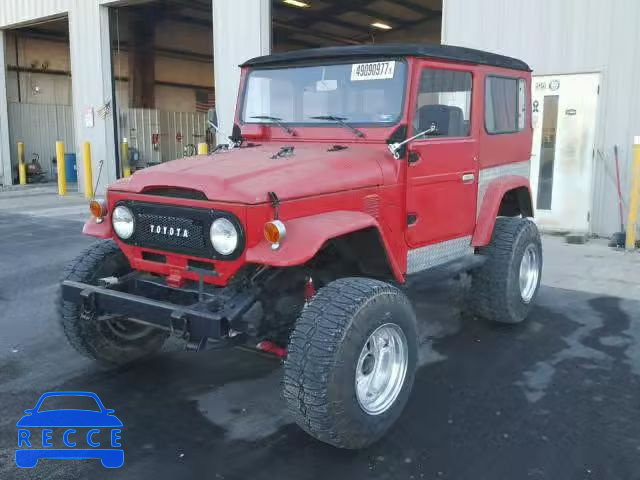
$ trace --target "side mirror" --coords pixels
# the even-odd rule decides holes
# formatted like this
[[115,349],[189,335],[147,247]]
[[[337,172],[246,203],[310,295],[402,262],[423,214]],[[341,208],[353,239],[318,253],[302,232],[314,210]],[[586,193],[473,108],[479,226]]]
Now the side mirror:
[[400,150],[405,144],[422,136],[426,136],[432,134],[437,134],[438,132],[437,124],[433,123],[428,129],[417,134],[401,142],[388,144],[388,148],[396,160],[400,158]]

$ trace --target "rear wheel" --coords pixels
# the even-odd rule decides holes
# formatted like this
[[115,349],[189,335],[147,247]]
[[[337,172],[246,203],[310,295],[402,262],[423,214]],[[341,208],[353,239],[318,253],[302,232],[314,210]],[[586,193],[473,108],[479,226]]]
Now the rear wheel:
[[319,291],[302,313],[296,324],[291,337],[284,375],[284,394],[289,410],[300,427],[319,440],[341,448],[363,448],[381,438],[399,417],[408,399],[414,381],[417,353],[415,315],[407,297],[396,288],[380,281],[363,278],[347,278],[333,281]]
[[513,324],[522,322],[529,314],[539,289],[542,267],[542,250],[540,237],[536,225],[530,219],[501,217],[496,220],[490,245],[479,249],[479,254],[486,257],[486,263],[481,267],[472,271],[472,279],[469,300],[472,313],[478,316],[501,323]]
[[[58,300],[60,320],[64,332],[68,340],[77,351],[90,358],[108,363],[123,364],[151,354],[161,348],[168,335],[162,330],[131,321],[125,317],[98,316],[97,312],[86,309],[84,306],[64,301],[60,295]],[[98,286],[100,278],[123,276],[131,271],[128,261],[116,243],[111,240],[105,240],[91,246],[70,263],[65,270],[62,280],[70,280]]]

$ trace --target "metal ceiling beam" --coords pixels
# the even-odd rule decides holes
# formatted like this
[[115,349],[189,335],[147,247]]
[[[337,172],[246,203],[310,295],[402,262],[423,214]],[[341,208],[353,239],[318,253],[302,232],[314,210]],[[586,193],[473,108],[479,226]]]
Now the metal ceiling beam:
[[[324,21],[328,23],[360,33],[368,33],[369,29],[360,25],[354,24],[354,23],[333,17],[328,19],[322,10],[322,17],[314,17],[311,21],[306,19],[301,22],[297,19],[292,20],[299,26],[308,27],[317,22]],[[282,4],[275,4],[273,10],[275,14],[285,12],[289,13],[290,8],[282,6]],[[301,17],[301,15],[296,15],[296,17]]]
[[319,32],[315,30],[296,26],[276,20],[272,20],[273,28],[277,28],[320,38],[334,42],[352,45],[357,45],[362,43],[355,39],[331,34],[327,34],[323,32]]
[[278,29],[274,29],[273,36],[273,40],[274,44],[284,43],[291,44],[299,45],[306,48],[316,48],[322,45],[322,40],[319,40],[319,43],[313,43],[305,39],[292,38],[289,33]]

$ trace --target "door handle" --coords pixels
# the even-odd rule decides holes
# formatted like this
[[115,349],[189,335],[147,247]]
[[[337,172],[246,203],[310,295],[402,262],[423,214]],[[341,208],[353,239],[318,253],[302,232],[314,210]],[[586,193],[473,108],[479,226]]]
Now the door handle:
[[466,184],[473,183],[475,179],[475,174],[471,173],[466,173],[462,175],[462,182]]

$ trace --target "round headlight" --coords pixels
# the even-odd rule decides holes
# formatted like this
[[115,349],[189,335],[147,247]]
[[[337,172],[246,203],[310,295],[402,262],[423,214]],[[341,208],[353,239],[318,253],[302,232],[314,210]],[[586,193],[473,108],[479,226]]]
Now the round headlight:
[[212,245],[217,252],[223,255],[229,255],[235,251],[238,245],[239,237],[237,229],[231,221],[225,218],[219,218],[213,222],[210,229],[210,237]]
[[134,234],[134,218],[132,212],[126,207],[120,205],[115,208],[112,215],[112,224],[115,232],[120,239],[127,240]]

